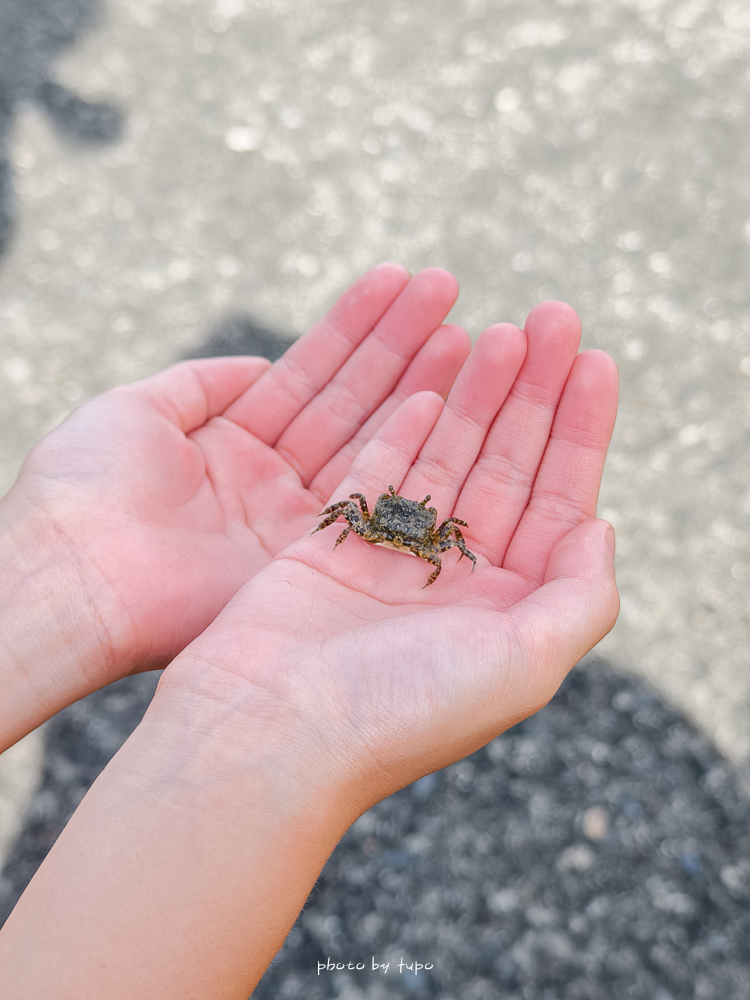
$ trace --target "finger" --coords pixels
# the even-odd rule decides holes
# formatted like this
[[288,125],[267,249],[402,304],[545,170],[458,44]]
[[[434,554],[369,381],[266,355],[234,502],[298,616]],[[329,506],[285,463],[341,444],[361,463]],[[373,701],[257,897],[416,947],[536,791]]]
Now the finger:
[[430,493],[441,518],[452,514],[461,489],[481,450],[489,429],[513,385],[526,354],[526,338],[524,332],[512,324],[497,324],[486,329],[480,337],[454,384],[434,431],[421,451],[404,484],[405,496],[414,497]]
[[305,406],[320,392],[372,330],[409,281],[409,273],[398,264],[384,263],[369,270],[343,294],[325,316],[289,348],[250,392],[243,396],[227,411],[226,416],[269,445],[274,445],[284,430]]
[[211,418],[221,414],[265,374],[271,363],[263,357],[242,356],[199,359],[181,362],[152,377],[121,387],[116,391],[136,394],[148,399],[152,406],[187,434],[206,423]]
[[578,317],[571,307],[559,302],[545,302],[534,308],[528,317],[525,328],[528,344],[526,356],[518,376],[487,437],[475,465],[465,483],[457,505],[462,517],[470,523],[472,539],[477,540],[479,549],[494,565],[501,565],[512,536],[529,501],[534,480],[545,449],[557,406],[577,351],[581,333]]
[[471,351],[471,342],[464,329],[451,325],[446,325],[438,328],[414,358],[394,390],[354,435],[325,465],[310,484],[309,490],[322,499],[327,498],[347,473],[356,456],[388,418],[406,398],[420,391],[428,390],[436,392],[443,398],[447,396],[456,377]]
[[565,387],[555,417],[546,451],[535,480],[530,500],[506,553],[503,566],[538,584],[542,582],[550,553],[559,540],[576,525],[595,516],[597,499],[607,450],[616,418],[618,387],[617,367],[612,359],[603,351],[591,350],[578,354]]
[[429,268],[414,276],[377,324],[372,332],[333,377],[290,424],[276,442],[276,449],[299,475],[306,487],[319,471],[359,429],[394,389],[413,357],[444,319],[455,301],[458,291],[456,279],[448,272],[438,268]]
[[518,668],[510,672],[504,696],[509,704],[518,705],[518,720],[540,709],[553,695],[569,670],[613,628],[619,611],[619,600],[614,571],[614,531],[606,521],[592,519],[578,525],[559,540],[550,554],[544,584],[504,613],[511,628],[517,653]]
[[410,396],[388,418],[373,437],[358,454],[347,474],[328,500],[329,504],[347,498],[351,492],[362,492],[372,504],[392,484],[398,490],[420,449],[432,430],[444,406],[442,398],[435,392],[423,391]]

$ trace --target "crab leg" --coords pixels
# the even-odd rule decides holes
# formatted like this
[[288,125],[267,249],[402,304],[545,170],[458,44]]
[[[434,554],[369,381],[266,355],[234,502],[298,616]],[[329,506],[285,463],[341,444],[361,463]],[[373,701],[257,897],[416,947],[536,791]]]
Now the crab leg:
[[339,536],[336,541],[333,548],[334,550],[340,543],[344,541],[351,530],[351,526],[349,524]]
[[364,495],[360,493],[354,493],[350,495],[350,499],[359,501],[362,511],[365,520],[369,519],[369,512],[366,499]]
[[439,575],[442,567],[440,557],[435,554],[431,555],[421,555],[422,558],[436,566],[436,569],[431,574],[422,589],[424,589],[433,583]]
[[311,532],[311,534],[328,526],[338,519],[344,512],[345,508],[352,506],[349,500],[339,502],[330,506],[317,516],[326,518]]
[[472,574],[476,565],[476,557],[467,548],[462,534],[456,526],[451,528],[454,538],[447,538],[441,539],[439,546],[440,550],[444,551],[451,547],[458,547],[461,553],[459,560],[465,555],[472,561]]
[[446,534],[445,530],[450,528],[450,525],[455,524],[461,525],[465,527],[469,525],[464,520],[454,517],[450,517],[441,524],[437,530],[437,534],[445,533],[444,537],[449,537],[450,533],[450,529]]

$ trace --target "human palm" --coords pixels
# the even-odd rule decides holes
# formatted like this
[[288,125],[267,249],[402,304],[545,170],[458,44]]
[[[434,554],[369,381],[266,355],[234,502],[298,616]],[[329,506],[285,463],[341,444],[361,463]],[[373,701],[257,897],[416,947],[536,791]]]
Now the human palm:
[[278,714],[287,733],[303,722],[311,757],[325,747],[324,768],[336,760],[342,782],[353,776],[355,793],[369,767],[377,797],[478,747],[549,700],[569,668],[612,627],[617,613],[617,596],[605,523],[595,520],[596,499],[616,409],[617,377],[611,358],[595,350],[576,355],[581,330],[574,312],[560,303],[546,303],[533,310],[524,332],[506,324],[484,332],[455,382],[445,406],[433,392],[414,395],[398,409],[360,453],[331,499],[336,502],[357,491],[372,501],[393,482],[399,494],[416,501],[429,492],[440,519],[455,515],[469,523],[462,531],[477,560],[476,573],[451,550],[443,556],[443,572],[432,586],[424,588],[431,565],[372,545],[351,533],[341,546],[331,550],[344,521],[292,543],[240,591],[214,623],[165,674],[165,684],[209,685],[212,692],[222,691],[267,720]]
[[85,581],[93,614],[104,624],[110,653],[94,686],[138,669],[162,665],[204,629],[238,588],[299,534],[364,444],[405,397],[426,387],[446,393],[470,346],[463,330],[439,326],[457,295],[455,279],[434,268],[412,277],[396,265],[382,265],[369,272],[347,291],[324,319],[296,342],[274,366],[259,358],[224,358],[182,363],[148,380],[115,389],[83,405],[31,452],[11,497],[39,507],[77,565],[75,577]]

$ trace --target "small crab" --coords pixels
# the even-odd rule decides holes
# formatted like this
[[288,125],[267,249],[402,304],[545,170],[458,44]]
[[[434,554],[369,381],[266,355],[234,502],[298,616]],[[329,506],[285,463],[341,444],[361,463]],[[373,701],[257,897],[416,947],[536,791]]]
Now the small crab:
[[[392,484],[388,493],[381,494],[371,515],[369,512],[365,496],[359,492],[351,494],[350,499],[336,503],[326,508],[319,516],[325,518],[312,533],[328,526],[342,516],[349,522],[336,541],[334,549],[345,539],[351,530],[371,543],[417,556],[436,566],[424,587],[433,583],[441,571],[441,561],[439,554],[451,547],[458,547],[461,553],[459,560],[465,555],[472,561],[472,573],[476,564],[476,558],[466,547],[462,534],[457,525],[467,526],[466,521],[453,517],[448,518],[436,529],[437,512],[435,508],[427,508],[426,504],[431,498],[429,494],[421,501],[408,500],[395,493]],[[359,506],[351,501],[359,501]]]

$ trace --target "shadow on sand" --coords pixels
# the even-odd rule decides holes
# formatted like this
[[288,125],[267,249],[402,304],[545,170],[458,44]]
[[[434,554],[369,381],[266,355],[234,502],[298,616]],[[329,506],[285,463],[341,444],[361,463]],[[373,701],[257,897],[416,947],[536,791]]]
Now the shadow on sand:
[[16,110],[25,102],[32,102],[42,107],[65,138],[83,145],[101,145],[116,141],[122,133],[124,118],[120,111],[108,103],[88,103],[60,85],[54,79],[53,62],[60,52],[75,41],[93,22],[99,7],[99,0],[0,0],[0,255],[6,250],[13,229],[14,217],[13,179],[9,155],[10,135]]

